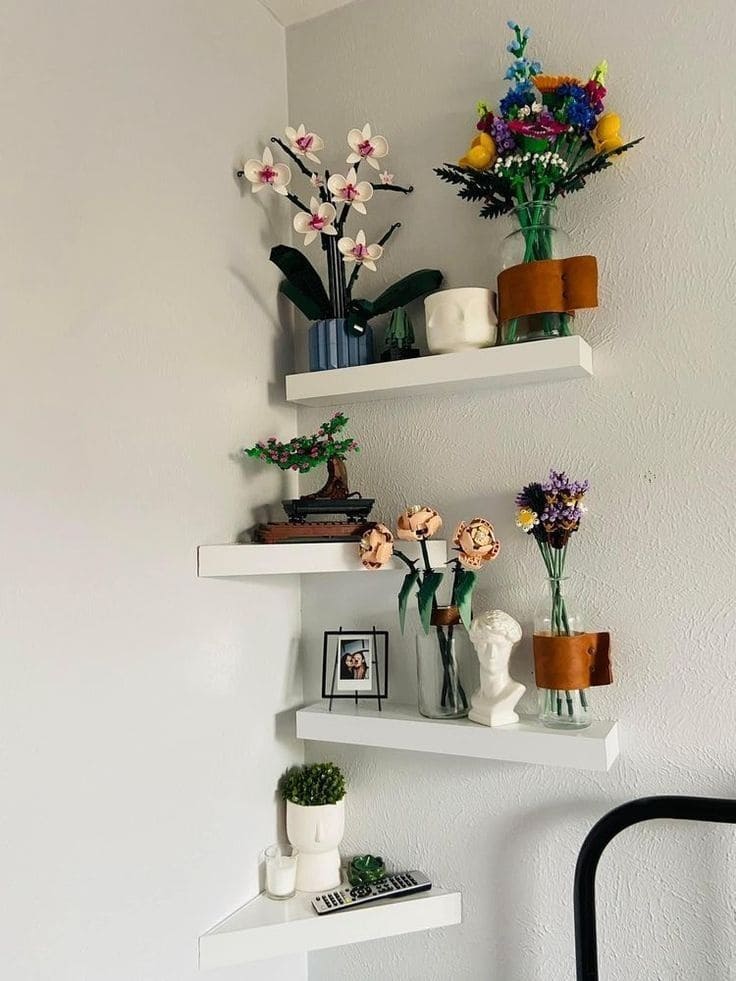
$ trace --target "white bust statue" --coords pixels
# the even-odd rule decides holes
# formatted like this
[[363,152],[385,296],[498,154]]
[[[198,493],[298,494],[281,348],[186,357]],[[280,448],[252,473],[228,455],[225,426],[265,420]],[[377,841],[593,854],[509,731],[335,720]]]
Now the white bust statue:
[[522,635],[521,626],[510,616],[499,609],[480,614],[472,622],[469,633],[480,663],[480,687],[472,696],[469,717],[472,721],[489,726],[500,726],[518,722],[518,716],[514,710],[526,689],[524,685],[513,680],[509,674],[509,660],[513,648],[520,640]]

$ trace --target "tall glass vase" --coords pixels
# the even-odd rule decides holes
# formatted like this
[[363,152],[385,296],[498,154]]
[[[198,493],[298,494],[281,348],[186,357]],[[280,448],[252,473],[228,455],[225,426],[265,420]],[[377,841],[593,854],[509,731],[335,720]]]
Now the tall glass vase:
[[[586,629],[581,615],[575,603],[574,592],[569,586],[570,578],[553,576],[547,579],[544,590],[536,609],[534,620],[534,636],[542,638],[559,637],[574,637],[584,633]],[[573,687],[545,688],[539,687],[539,711],[540,719],[546,727],[561,729],[578,729],[590,726],[589,689]]]
[[417,616],[415,626],[415,639],[417,662],[418,704],[420,715],[434,719],[458,719],[468,716],[470,697],[474,687],[473,670],[475,663],[473,648],[456,606],[438,606],[433,611],[429,633],[425,633]]
[[[502,246],[501,267],[505,269],[525,263],[531,263],[544,260],[568,258],[575,254],[569,237],[565,231],[558,226],[556,219],[556,205],[551,201],[539,200],[526,203],[515,208],[512,214],[514,228],[506,237]],[[564,312],[548,311],[507,320],[501,326],[501,342],[505,344],[571,335],[572,331],[572,315]]]

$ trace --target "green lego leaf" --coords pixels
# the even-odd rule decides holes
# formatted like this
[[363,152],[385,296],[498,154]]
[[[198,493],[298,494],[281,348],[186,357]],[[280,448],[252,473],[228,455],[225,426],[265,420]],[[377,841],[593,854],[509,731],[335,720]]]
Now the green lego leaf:
[[412,591],[419,579],[419,574],[418,570],[413,570],[407,574],[402,584],[398,597],[398,602],[399,616],[401,632],[404,632],[407,607],[408,601]]
[[472,596],[477,580],[477,574],[469,570],[460,570],[456,581],[454,601],[458,607],[461,619],[466,628],[469,629],[472,619]]
[[418,603],[420,619],[425,634],[429,634],[434,597],[444,577],[442,572],[431,571],[426,573],[418,593]]

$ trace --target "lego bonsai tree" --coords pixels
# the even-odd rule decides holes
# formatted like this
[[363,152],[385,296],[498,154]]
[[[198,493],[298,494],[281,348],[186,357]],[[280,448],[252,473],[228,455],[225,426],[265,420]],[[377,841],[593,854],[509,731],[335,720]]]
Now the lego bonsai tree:
[[265,441],[259,441],[255,446],[242,450],[247,456],[263,460],[284,470],[293,470],[304,474],[326,463],[328,470],[328,477],[324,486],[314,494],[302,495],[302,500],[325,499],[342,500],[350,496],[345,459],[347,452],[360,450],[354,438],[334,439],[346,426],[348,419],[343,413],[338,412],[328,421],[322,424],[318,431],[310,436],[298,436],[286,443],[279,442],[274,436]]

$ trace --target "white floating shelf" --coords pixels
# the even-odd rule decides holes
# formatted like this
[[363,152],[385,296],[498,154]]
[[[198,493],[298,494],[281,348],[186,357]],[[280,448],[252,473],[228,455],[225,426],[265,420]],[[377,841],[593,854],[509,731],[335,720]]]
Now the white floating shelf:
[[466,720],[432,720],[421,717],[413,707],[384,704],[383,711],[345,701],[334,701],[332,713],[324,700],[296,712],[296,736],[301,739],[387,748],[430,753],[545,765],[582,770],[608,771],[619,753],[617,723],[612,721],[596,721],[584,730],[566,731],[546,728],[537,721],[529,719],[507,726],[490,728]]
[[[231,544],[198,546],[198,577],[228,577],[285,574],[296,574],[342,572],[367,572],[360,564],[358,542],[275,544]],[[428,541],[430,561],[434,567],[441,567],[447,560],[447,545],[446,541]],[[421,555],[417,543],[401,542],[401,549],[410,559],[417,559]],[[405,565],[395,557],[381,572],[388,570],[406,569]]]
[[231,966],[264,959],[289,955],[458,924],[461,920],[461,893],[434,889],[393,900],[381,900],[358,909],[317,916],[312,909],[309,894],[298,894],[289,901],[272,901],[262,894],[199,938],[199,968],[204,969]]
[[286,399],[294,403],[316,406],[342,405],[417,395],[473,391],[584,377],[593,375],[592,349],[580,336],[564,337],[463,352],[339,369],[295,374],[286,377]]

